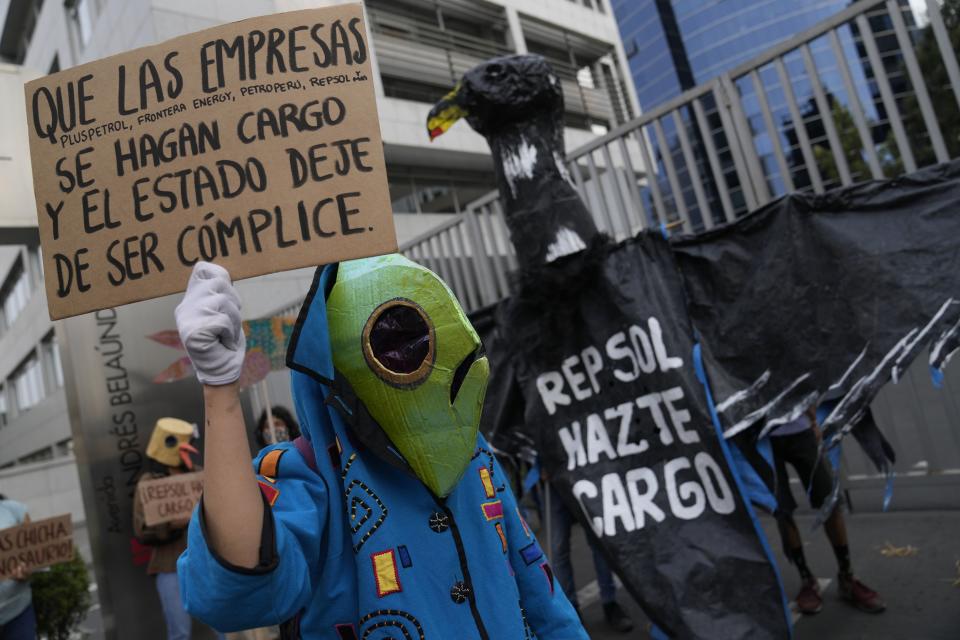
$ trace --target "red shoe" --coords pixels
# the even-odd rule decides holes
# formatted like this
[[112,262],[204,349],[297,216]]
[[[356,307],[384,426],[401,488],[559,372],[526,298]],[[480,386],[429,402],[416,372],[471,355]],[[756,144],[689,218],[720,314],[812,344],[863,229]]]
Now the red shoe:
[[853,606],[863,611],[870,613],[879,613],[885,610],[885,604],[880,598],[879,594],[851,575],[840,575],[838,579],[839,583],[839,590],[841,598]]
[[819,591],[819,585],[816,578],[811,578],[804,581],[803,586],[797,596],[796,601],[797,607],[800,612],[807,615],[815,614],[821,611],[822,607],[822,598]]

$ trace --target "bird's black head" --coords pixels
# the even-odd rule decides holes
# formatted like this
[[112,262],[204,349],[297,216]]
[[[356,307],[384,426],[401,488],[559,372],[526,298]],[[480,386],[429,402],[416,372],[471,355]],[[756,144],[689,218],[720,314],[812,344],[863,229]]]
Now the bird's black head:
[[469,70],[455,88],[433,107],[427,119],[427,127],[431,140],[446,132],[458,120],[465,117],[472,128],[485,137],[512,124],[545,117],[559,121],[563,112],[563,95],[559,78],[544,58],[538,55],[511,55],[491,59]]

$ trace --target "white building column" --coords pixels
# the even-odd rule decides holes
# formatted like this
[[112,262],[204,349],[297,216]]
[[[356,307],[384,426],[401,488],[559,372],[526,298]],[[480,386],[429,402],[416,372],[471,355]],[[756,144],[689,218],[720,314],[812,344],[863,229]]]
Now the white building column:
[[528,51],[520,20],[519,13],[514,7],[507,6],[504,7],[510,32],[511,39],[513,46],[515,52],[519,54],[526,54]]

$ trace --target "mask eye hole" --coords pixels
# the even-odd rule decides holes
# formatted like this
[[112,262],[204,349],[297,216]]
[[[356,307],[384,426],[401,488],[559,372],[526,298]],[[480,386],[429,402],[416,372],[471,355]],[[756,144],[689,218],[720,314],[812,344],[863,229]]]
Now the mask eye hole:
[[395,386],[415,386],[424,380],[430,372],[434,360],[435,338],[433,326],[429,318],[420,306],[410,300],[399,298],[382,303],[367,320],[363,334],[363,351],[369,366],[383,380]]
[[169,435],[165,437],[164,443],[167,448],[173,448],[177,446],[178,442],[175,436]]

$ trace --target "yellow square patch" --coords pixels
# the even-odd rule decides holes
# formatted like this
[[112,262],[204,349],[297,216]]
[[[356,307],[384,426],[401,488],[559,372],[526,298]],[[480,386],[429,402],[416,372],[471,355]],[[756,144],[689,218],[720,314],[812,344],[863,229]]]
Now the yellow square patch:
[[378,597],[383,597],[392,593],[402,592],[400,583],[394,550],[391,549],[386,551],[375,553],[371,555],[373,570],[377,587]]
[[496,491],[492,481],[491,475],[489,469],[484,466],[479,469],[480,478],[484,488],[486,498],[489,499],[496,497]]

